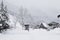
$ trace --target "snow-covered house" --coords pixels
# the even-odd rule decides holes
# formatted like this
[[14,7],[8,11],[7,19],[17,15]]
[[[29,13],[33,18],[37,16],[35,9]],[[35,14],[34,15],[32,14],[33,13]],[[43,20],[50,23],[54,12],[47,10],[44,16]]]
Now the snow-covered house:
[[57,28],[60,26],[60,24],[56,22],[52,22],[48,24],[48,25],[52,27]]

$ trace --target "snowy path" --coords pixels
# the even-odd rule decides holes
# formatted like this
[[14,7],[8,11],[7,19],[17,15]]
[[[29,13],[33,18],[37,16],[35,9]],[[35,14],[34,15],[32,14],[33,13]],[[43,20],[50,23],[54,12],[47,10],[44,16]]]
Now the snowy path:
[[15,30],[17,31],[12,30],[12,31],[5,34],[0,34],[0,40],[60,40],[60,33],[58,32],[52,32],[54,31],[49,32],[40,30],[33,30],[29,32],[27,31],[19,31]]

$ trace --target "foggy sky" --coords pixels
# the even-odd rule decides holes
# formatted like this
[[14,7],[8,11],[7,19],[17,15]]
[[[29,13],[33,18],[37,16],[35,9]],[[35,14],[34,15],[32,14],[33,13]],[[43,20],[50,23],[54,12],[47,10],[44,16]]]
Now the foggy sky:
[[23,6],[23,7],[28,9],[31,13],[31,14],[35,16],[40,16],[38,17],[43,16],[48,16],[52,18],[56,18],[59,13],[60,15],[60,0],[4,0],[10,4],[14,5],[19,8],[21,7],[19,6]]
[[[60,10],[60,0],[5,0],[9,3],[15,5],[19,7],[22,5],[23,6],[27,8],[33,10],[31,11],[39,10],[40,12],[40,10],[45,13],[51,15],[52,13],[56,15],[57,13],[54,12],[59,12]],[[38,14],[40,14],[39,12]],[[35,11],[35,13],[36,13],[36,12]]]

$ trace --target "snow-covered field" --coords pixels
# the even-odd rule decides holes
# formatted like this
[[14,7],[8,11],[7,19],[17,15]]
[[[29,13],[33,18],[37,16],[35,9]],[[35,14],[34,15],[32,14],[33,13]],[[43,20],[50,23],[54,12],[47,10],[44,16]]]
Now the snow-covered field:
[[[12,16],[9,17],[11,18],[11,21],[13,21],[11,22],[12,24],[9,25],[14,26],[14,28],[12,29],[7,30],[6,32],[0,33],[0,40],[60,40],[60,29],[55,29],[50,31],[47,31],[42,29],[35,29],[34,31],[33,29],[30,29],[29,32],[28,31],[22,30],[22,26],[18,22],[16,23],[16,28],[15,25],[13,25],[16,22],[14,21],[16,19],[12,18]],[[13,22],[13,23],[12,22]]]
[[60,40],[60,29],[56,29],[54,30],[48,31],[41,29],[35,29],[37,30],[30,29],[30,31],[29,32],[24,30],[22,30],[22,26],[21,25],[20,26],[18,22],[16,26],[17,26],[17,27],[13,29],[11,29],[5,32],[0,34],[0,40]]

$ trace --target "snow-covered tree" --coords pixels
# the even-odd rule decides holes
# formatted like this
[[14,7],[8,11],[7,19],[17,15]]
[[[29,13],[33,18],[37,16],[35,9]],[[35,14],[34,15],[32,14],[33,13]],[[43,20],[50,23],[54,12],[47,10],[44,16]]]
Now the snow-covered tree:
[[2,1],[0,7],[0,31],[3,30],[5,30],[9,28],[9,27],[8,23],[7,23],[9,19],[8,16],[7,5],[6,7],[3,3],[3,0]]
[[29,15],[29,12],[27,8],[25,8],[21,7],[19,11],[20,11],[19,16],[19,20],[22,25],[27,24],[31,24],[33,19],[31,15],[30,13]]

